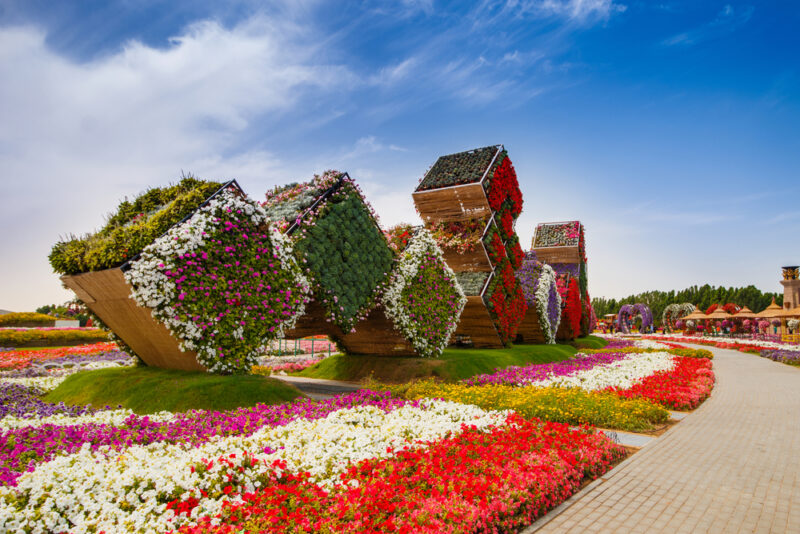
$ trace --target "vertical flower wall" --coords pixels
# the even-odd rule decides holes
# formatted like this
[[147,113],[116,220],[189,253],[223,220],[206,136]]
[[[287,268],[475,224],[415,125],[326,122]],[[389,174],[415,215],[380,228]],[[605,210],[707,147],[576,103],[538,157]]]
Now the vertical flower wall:
[[588,277],[584,227],[580,221],[567,221],[569,222],[542,223],[537,226],[533,242],[533,248],[541,259],[550,265],[558,274],[567,274],[577,281],[580,298],[581,315],[578,329],[573,331],[574,335],[587,336],[593,329],[593,325],[591,301],[588,290]]
[[[471,286],[477,277],[490,282],[481,286],[480,295],[502,344],[508,344],[514,339],[527,307],[525,296],[514,272],[522,263],[524,255],[515,230],[515,223],[522,210],[523,201],[514,167],[504,147],[497,145],[440,157],[422,179],[415,192],[414,198],[417,209],[439,246],[465,253],[479,247],[485,250],[488,261],[478,265],[466,265],[448,255],[459,280],[468,280]],[[463,324],[458,335],[469,336],[470,325]],[[484,276],[469,274],[473,271],[485,272]]]
[[556,335],[561,319],[561,299],[556,281],[556,274],[552,267],[537,260],[535,253],[529,252],[524,258],[516,274],[526,300],[528,314],[536,314],[536,320],[544,336],[546,343],[551,344],[556,343]]
[[303,313],[311,286],[295,260],[288,239],[276,228],[271,228],[266,213],[257,203],[246,198],[240,191],[230,189],[219,194],[185,221],[173,227],[145,248],[124,275],[132,289],[132,296],[139,305],[151,309],[153,316],[167,327],[180,342],[183,350],[196,352],[198,362],[211,372],[224,374],[248,372],[264,346],[277,337]]

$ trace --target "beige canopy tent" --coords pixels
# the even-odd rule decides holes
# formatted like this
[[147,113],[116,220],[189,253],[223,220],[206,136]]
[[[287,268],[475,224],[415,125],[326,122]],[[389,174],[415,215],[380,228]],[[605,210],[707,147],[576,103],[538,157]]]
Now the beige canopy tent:
[[756,318],[756,314],[746,306],[738,312],[732,318],[743,319],[749,319]]
[[756,314],[756,318],[774,318],[778,317],[778,314],[782,312],[782,308],[774,302],[775,300],[773,296],[772,302],[769,306],[762,311]]
[[708,316],[704,314],[701,310],[697,309],[696,308],[693,312],[686,316],[680,319],[685,321],[688,320],[703,320],[708,319]]
[[710,314],[706,316],[707,319],[716,320],[722,320],[732,318],[730,317],[734,317],[722,308],[718,308]]

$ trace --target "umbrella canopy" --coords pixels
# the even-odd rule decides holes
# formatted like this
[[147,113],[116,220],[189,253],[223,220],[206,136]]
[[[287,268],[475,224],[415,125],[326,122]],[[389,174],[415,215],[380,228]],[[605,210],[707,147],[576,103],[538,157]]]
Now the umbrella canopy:
[[704,314],[701,310],[697,309],[690,314],[682,318],[682,320],[704,320],[709,318],[708,316]]
[[756,314],[746,306],[739,311],[739,312],[734,315],[734,318],[749,319],[756,318]]
[[760,312],[756,314],[756,318],[774,318],[778,316],[777,314],[782,313],[782,308],[774,302],[775,300],[773,296],[772,302],[767,308]]
[[774,317],[781,318],[791,318],[800,317],[800,305],[792,309],[783,309],[778,312]]
[[721,308],[718,308],[709,315],[708,314],[707,319],[715,319],[713,320],[722,319],[727,319],[733,317],[733,316]]

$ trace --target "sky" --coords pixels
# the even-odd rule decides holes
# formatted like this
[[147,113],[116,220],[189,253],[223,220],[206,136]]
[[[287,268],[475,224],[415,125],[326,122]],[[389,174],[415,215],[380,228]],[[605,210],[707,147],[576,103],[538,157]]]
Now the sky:
[[183,172],[214,180],[236,179],[252,198],[262,199],[267,190],[332,168],[348,172],[362,187],[385,225],[418,221],[410,193],[439,155],[502,143],[516,167],[525,207],[516,228],[527,249],[537,222],[579,219],[586,228],[589,286],[592,296],[619,297],[642,291],[680,289],[697,284],[756,287],[779,292],[780,266],[800,263],[800,7],[793,2],[559,0],[350,2],[221,0],[188,2],[144,0],[78,1],[0,0],[0,309],[26,311],[72,298],[46,261],[51,246],[60,239],[97,230],[121,199],[176,181]]

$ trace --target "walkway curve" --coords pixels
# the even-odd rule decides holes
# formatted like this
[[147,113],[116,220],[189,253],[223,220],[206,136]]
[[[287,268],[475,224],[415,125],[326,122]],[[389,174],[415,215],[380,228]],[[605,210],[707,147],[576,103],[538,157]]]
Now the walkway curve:
[[749,354],[712,348],[715,357],[713,365],[717,380],[712,396],[703,405],[666,433],[632,456],[595,487],[574,497],[563,511],[551,519],[547,515],[525,531],[539,534],[572,532],[677,533],[800,533],[800,369]]

